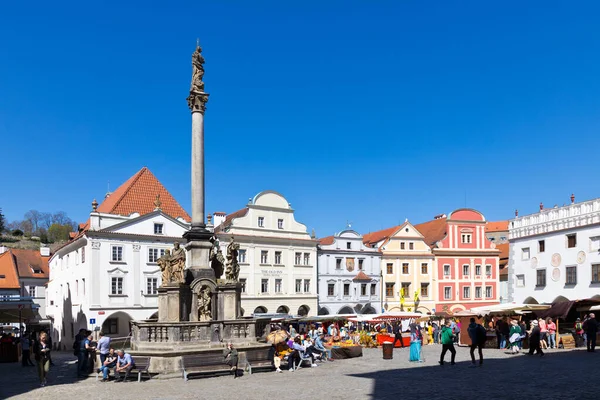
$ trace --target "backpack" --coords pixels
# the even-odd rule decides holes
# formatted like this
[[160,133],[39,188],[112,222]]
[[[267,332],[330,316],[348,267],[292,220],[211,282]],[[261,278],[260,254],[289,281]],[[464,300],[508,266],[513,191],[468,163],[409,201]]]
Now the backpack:
[[575,327],[576,331],[580,331],[583,330],[583,324],[582,326],[581,322],[577,322],[579,323],[576,323]]

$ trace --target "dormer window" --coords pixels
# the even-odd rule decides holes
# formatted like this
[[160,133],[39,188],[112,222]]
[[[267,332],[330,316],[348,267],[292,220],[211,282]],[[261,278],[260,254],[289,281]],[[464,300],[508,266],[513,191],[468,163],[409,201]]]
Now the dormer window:
[[258,217],[258,227],[264,227],[264,217]]
[[163,234],[163,224],[161,223],[155,223],[154,226],[154,234]]
[[34,267],[30,265],[30,267],[31,271],[35,274],[41,274],[44,272],[41,269],[37,268]]

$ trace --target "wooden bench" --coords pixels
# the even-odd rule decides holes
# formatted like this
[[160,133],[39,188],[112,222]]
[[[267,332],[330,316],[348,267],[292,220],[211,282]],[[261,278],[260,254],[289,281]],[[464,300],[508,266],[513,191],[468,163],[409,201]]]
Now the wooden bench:
[[189,379],[190,375],[210,375],[227,372],[231,372],[231,367],[225,363],[224,356],[220,353],[212,353],[208,354],[188,355],[182,356],[183,377],[186,382]]
[[[130,372],[130,376],[135,376],[137,373],[138,382],[141,382],[142,375],[146,375],[149,379],[153,379],[149,372],[150,357],[141,356],[137,356],[133,357],[134,363],[134,368],[132,368]],[[98,381],[101,373],[97,371],[96,376],[96,380]],[[113,367],[113,371],[117,370]],[[116,376],[116,372],[114,375]]]
[[266,351],[263,349],[257,349],[253,350],[249,350],[241,354],[244,356],[240,358],[240,364],[244,365],[249,374],[252,374],[253,370],[262,369],[268,369],[272,370],[274,367],[273,358],[274,360],[274,350],[272,349]]

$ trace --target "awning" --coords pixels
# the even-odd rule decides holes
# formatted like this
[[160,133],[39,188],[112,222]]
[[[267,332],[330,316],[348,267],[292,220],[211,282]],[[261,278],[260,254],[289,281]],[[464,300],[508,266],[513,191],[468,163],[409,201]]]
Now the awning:
[[529,311],[529,312],[534,311],[534,312],[547,310],[552,307],[548,305],[532,304],[514,304],[506,303],[504,304],[500,304],[488,306],[475,307],[470,310],[474,314],[483,316],[492,315],[509,315],[518,314]]
[[374,321],[397,320],[415,319],[425,316],[421,313],[409,312],[389,312],[381,314],[372,316]]

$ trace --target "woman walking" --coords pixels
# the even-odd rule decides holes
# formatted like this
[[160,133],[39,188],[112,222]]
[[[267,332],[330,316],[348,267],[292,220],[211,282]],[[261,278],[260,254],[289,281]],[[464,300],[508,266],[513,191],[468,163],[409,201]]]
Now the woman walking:
[[40,385],[43,387],[48,383],[46,378],[50,368],[50,352],[51,350],[49,346],[48,337],[45,332],[41,332],[38,341],[35,341],[33,349],[34,349],[34,356],[37,363],[38,373],[40,381]]
[[511,327],[509,333],[509,340],[512,354],[513,353],[519,353],[520,349],[519,346],[521,338],[521,329],[518,323],[518,321],[513,319],[512,321],[511,319]]
[[421,362],[421,341],[422,337],[421,336],[420,327],[415,323],[410,324],[411,334],[410,350],[409,357],[409,361],[414,362]]

